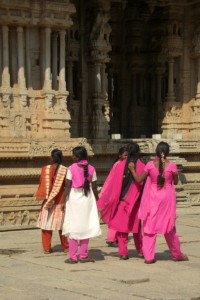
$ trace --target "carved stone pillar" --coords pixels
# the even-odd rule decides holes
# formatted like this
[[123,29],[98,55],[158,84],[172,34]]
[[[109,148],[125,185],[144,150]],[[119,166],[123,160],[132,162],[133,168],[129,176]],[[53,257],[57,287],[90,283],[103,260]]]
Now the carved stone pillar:
[[21,108],[23,108],[27,107],[27,101],[26,84],[25,80],[24,63],[24,42],[23,29],[22,27],[18,27],[17,29],[17,33],[18,51],[18,84],[20,99],[20,104]]
[[66,87],[65,70],[65,38],[66,32],[65,30],[61,30],[59,33],[60,39],[60,62],[59,79],[59,91],[62,92],[66,92]]
[[3,94],[2,99],[3,105],[5,108],[10,106],[10,95],[11,91],[10,84],[9,62],[9,52],[8,33],[9,31],[8,26],[2,26],[2,37],[3,51],[2,70],[2,92]]
[[113,75],[111,70],[109,70],[108,73],[108,99],[112,110],[113,100]]
[[24,44],[23,39],[24,41],[23,33],[23,29],[22,27],[18,27],[17,30],[18,49],[18,85],[20,90],[23,89],[23,91],[26,87],[25,79],[24,66]]
[[67,67],[69,68],[67,68],[68,74],[67,72],[68,76],[68,79],[67,77],[68,83],[69,98],[71,102],[74,97],[73,86],[73,61],[68,61]]
[[45,28],[44,31],[44,40],[45,40],[43,52],[44,56],[43,55],[44,61],[44,86],[45,102],[44,104],[46,112],[47,111],[52,111],[53,109],[53,97],[54,95],[52,91],[51,72],[51,29],[49,28]]
[[0,82],[2,82],[2,33],[0,30],[0,39],[1,43],[0,50]]
[[58,39],[58,34],[57,32],[53,32],[52,37],[52,86],[54,90],[57,90],[57,67],[58,55],[57,51],[58,43],[57,45]]
[[200,57],[198,57],[197,62],[198,71],[197,76],[198,74],[197,81],[197,90],[196,99],[200,99]]
[[95,63],[94,66],[94,90],[95,94],[99,94],[97,95],[101,94],[101,90],[102,92],[101,87],[102,89],[101,84],[101,80],[102,82],[101,75],[101,64],[99,63]]
[[105,96],[106,88],[105,87],[106,79],[105,68],[106,68],[105,64],[102,64],[101,67],[101,92],[103,96]]
[[26,52],[26,74],[27,88],[32,88],[31,75],[31,69],[30,52],[30,31],[29,27],[27,27],[25,33]]
[[169,101],[173,101],[175,100],[174,89],[174,58],[170,57],[168,61],[169,70],[168,71],[168,89],[167,100]]
[[51,61],[51,29],[49,28],[45,28],[45,47],[44,51],[45,55],[44,57],[45,59],[45,70],[44,83],[44,87],[46,91],[51,90],[51,67],[50,69]]
[[156,86],[157,84],[156,98],[157,102],[156,100],[157,113],[156,111],[157,115],[156,117],[157,123],[157,132],[160,133],[160,131],[162,120],[164,116],[163,115],[163,108],[161,96],[161,92],[162,78],[162,72],[160,68],[157,68],[156,73]]

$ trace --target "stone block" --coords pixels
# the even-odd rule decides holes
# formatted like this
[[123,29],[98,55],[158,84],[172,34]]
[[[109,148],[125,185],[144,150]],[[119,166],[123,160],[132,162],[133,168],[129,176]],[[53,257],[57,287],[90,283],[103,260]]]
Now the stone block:
[[120,134],[112,134],[111,137],[112,139],[117,140],[122,139],[122,135]]
[[153,134],[152,137],[152,139],[159,140],[161,140],[161,134]]
[[183,138],[181,133],[176,133],[178,134],[173,134],[172,138],[176,140],[181,140]]

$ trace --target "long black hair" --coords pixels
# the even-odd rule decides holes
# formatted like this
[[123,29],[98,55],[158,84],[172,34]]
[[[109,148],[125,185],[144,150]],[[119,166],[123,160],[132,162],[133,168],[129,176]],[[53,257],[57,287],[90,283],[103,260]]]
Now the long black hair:
[[137,161],[139,157],[139,153],[140,151],[139,146],[138,144],[134,142],[130,142],[126,147],[128,154],[128,155],[124,171],[123,178],[122,189],[120,197],[121,200],[124,197],[128,190],[131,184],[134,180],[134,179],[131,173],[128,168],[128,164],[131,162],[133,162],[136,166]]
[[165,142],[161,142],[157,145],[156,150],[156,154],[159,158],[159,175],[157,177],[157,184],[161,189],[164,186],[165,182],[165,177],[163,175],[164,168],[165,162],[165,160],[169,153],[169,144]]
[[84,164],[78,163],[79,162],[82,160],[88,160],[88,156],[86,148],[82,146],[78,146],[74,148],[73,148],[72,152],[75,157],[76,157],[77,161],[79,167],[82,167],[84,171],[84,179],[85,177],[84,185],[83,187],[85,196],[87,196],[90,189],[90,184],[88,178],[89,173],[88,172],[88,164]]
[[55,165],[56,163],[56,167],[54,171],[54,175],[56,173],[59,166],[62,162],[63,158],[63,156],[62,151],[58,149],[55,149],[51,151],[51,155],[52,161]]

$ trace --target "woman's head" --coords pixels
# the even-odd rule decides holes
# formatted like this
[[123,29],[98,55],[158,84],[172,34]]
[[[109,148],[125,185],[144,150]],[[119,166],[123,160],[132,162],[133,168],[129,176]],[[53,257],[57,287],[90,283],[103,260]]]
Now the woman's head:
[[128,148],[124,146],[120,148],[118,152],[118,159],[122,160],[126,159],[128,155],[127,149]]
[[72,152],[73,156],[77,162],[80,162],[79,167],[83,168],[84,178],[85,178],[84,182],[84,186],[83,187],[85,196],[87,196],[90,189],[90,184],[88,178],[89,173],[88,170],[88,164],[81,164],[80,160],[86,160],[88,159],[87,152],[86,148],[82,146],[78,146],[74,148],[73,148]]
[[136,142],[130,142],[127,146],[127,150],[129,158],[130,157],[138,157],[140,151],[139,146]]
[[164,178],[163,173],[165,165],[165,160],[169,153],[169,144],[165,142],[161,142],[157,145],[156,150],[156,154],[159,158],[159,175],[157,177],[157,183],[158,187],[162,188],[164,186],[165,182],[165,176]]
[[53,151],[52,149],[51,156],[52,162],[56,164],[61,164],[62,162],[63,156],[62,151],[58,149],[54,149]]
[[125,186],[131,181],[129,180],[133,180],[131,173],[128,168],[128,164],[131,162],[135,162],[133,163],[136,164],[138,159],[139,153],[139,146],[138,144],[134,142],[130,142],[126,147],[127,151],[128,154],[126,163],[124,171],[123,180],[123,186]]
[[165,158],[168,156],[169,152],[169,144],[165,142],[161,142],[157,145],[156,150],[156,155],[160,158],[164,157]]
[[82,146],[78,146],[74,148],[73,147],[72,153],[74,157],[77,160],[75,161],[88,160],[88,157],[86,148]]

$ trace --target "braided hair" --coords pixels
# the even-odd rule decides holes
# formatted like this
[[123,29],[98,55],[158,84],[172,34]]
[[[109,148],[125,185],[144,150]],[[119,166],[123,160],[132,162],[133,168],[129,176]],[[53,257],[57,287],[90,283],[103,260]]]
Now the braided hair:
[[131,173],[128,168],[128,164],[131,162],[133,162],[135,166],[136,165],[139,155],[139,145],[136,143],[134,142],[132,142],[128,144],[126,148],[128,153],[128,155],[126,163],[124,170],[123,178],[122,189],[120,197],[121,200],[125,195],[134,179]]
[[[75,157],[76,157],[77,161],[77,163],[82,160],[88,160],[88,157],[86,148],[82,146],[78,146],[74,148],[73,148],[72,152]],[[87,196],[89,191],[90,191],[90,184],[88,178],[89,174],[88,169],[88,164],[78,164],[78,166],[83,168],[84,172],[84,179],[85,177],[84,185],[83,187],[85,196]]]
[[165,142],[161,142],[157,145],[156,150],[156,154],[159,158],[159,175],[157,177],[157,184],[159,188],[162,188],[164,186],[165,182],[165,177],[163,175],[165,164],[165,160],[169,153],[169,144]]
[[58,149],[55,149],[51,151],[51,155],[52,161],[55,165],[56,163],[56,167],[54,171],[54,173],[55,175],[57,171],[60,164],[62,163],[63,157],[62,151]]

